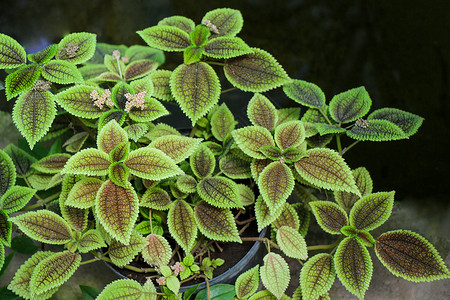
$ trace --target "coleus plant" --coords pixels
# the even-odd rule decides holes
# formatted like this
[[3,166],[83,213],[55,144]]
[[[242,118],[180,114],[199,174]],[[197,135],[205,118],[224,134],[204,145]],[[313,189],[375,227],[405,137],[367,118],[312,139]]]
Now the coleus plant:
[[[268,252],[261,263],[240,274],[233,289],[225,288],[227,297],[241,299],[290,299],[285,293],[290,279],[290,267],[276,249],[302,263],[299,287],[291,299],[313,299],[326,298],[336,276],[349,291],[359,298],[363,298],[372,277],[372,262],[367,249],[374,247],[377,257],[395,275],[413,281],[426,281],[448,278],[450,273],[433,246],[417,233],[405,230],[389,231],[375,238],[370,232],[390,218],[395,192],[374,192],[370,173],[363,167],[351,169],[342,156],[360,141],[390,141],[408,138],[417,132],[424,118],[396,108],[376,109],[368,115],[373,101],[363,86],[335,95],[328,103],[322,90],[312,83],[290,77],[269,52],[249,46],[237,36],[244,22],[239,11],[225,8],[207,12],[199,25],[183,16],[169,17],[138,33],[149,46],[135,45],[130,47],[97,43],[94,33],[73,33],[38,53],[30,54],[12,37],[0,33],[0,68],[7,69],[5,88],[8,101],[17,97],[12,114],[13,121],[28,143],[0,150],[0,266],[4,259],[4,245],[10,246],[13,223],[26,235],[45,244],[58,245],[66,250],[36,252],[20,267],[8,288],[25,299],[48,299],[83,264],[102,259],[119,267],[150,275],[143,285],[129,278],[112,282],[98,295],[98,299],[112,299],[120,296],[135,299],[179,298],[181,284],[193,279],[209,280],[223,259],[210,259],[209,254],[220,243],[265,242]],[[225,78],[235,89],[253,93],[248,102],[247,115],[251,125],[237,127],[235,117],[226,104],[226,90],[222,90],[218,67],[223,67]],[[170,113],[160,101],[175,102],[193,124],[190,136],[184,135],[160,119]],[[332,245],[308,246],[305,241],[312,213],[323,231],[338,237]],[[291,107],[277,109],[264,93],[279,86],[292,101]],[[156,69],[165,61],[163,52],[183,52],[183,62],[172,71]],[[253,222],[259,231],[270,226],[270,237],[245,237],[241,234]],[[333,191],[333,200],[317,200],[328,190]],[[129,263],[140,257],[147,265],[141,268]],[[97,258],[83,262],[81,254],[90,252]],[[344,135],[355,141],[343,148],[341,139]],[[183,299],[190,299],[196,286],[185,291]],[[324,251],[308,259],[308,250]],[[34,195],[39,200],[36,204],[25,206]],[[43,141],[54,141],[47,153]],[[210,288],[196,297],[210,297]],[[266,289],[257,292],[260,278]],[[327,146],[336,138],[337,150]],[[294,204],[293,192],[301,199]],[[14,185],[18,176],[21,185]]]

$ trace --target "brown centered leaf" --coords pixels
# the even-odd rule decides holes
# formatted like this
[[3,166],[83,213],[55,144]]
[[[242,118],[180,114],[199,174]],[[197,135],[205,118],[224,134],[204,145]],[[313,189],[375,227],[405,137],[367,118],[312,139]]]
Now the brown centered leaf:
[[314,201],[309,203],[313,213],[315,216],[318,223],[323,230],[331,234],[341,234],[340,229],[345,226],[349,225],[347,213],[339,206],[336,203],[328,201]]
[[128,142],[128,136],[126,132],[115,120],[112,120],[106,124],[100,131],[97,138],[97,143],[98,149],[103,151],[107,153],[111,152],[117,145],[123,142]]

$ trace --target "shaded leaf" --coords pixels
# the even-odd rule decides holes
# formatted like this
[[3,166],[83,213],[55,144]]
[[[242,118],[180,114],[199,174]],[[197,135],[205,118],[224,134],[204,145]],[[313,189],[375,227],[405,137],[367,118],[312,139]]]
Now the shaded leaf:
[[203,47],[204,54],[206,56],[218,59],[227,59],[247,54],[252,53],[252,49],[241,39],[237,37],[227,37],[219,37],[212,39],[206,43]]
[[345,133],[346,131],[346,129],[334,124],[333,125],[329,124],[321,123],[314,123],[314,126],[315,128],[321,136],[323,135],[330,134]]
[[35,242],[31,241],[33,240],[26,236],[17,235],[19,236],[14,237],[11,242],[11,249],[19,253],[24,254],[32,255],[33,254],[38,250],[38,247]]
[[83,231],[87,227],[88,223],[88,216],[89,210],[72,207],[66,205],[67,198],[70,191],[78,181],[82,179],[82,175],[77,175],[65,174],[62,184],[62,190],[59,199],[59,209],[64,219],[68,221],[72,228],[78,231]]
[[173,159],[174,163],[179,163],[189,157],[196,149],[202,140],[194,138],[184,136],[172,135],[167,135],[155,139],[148,145],[160,150]]
[[126,67],[125,72],[124,78],[128,81],[137,79],[147,75],[156,69],[158,65],[156,62],[150,60],[144,59],[140,60],[138,60],[131,63]]
[[290,82],[283,85],[283,90],[286,95],[291,99],[298,103],[308,107],[315,108],[320,108],[324,106],[326,101],[325,96],[321,89],[316,85],[312,83],[301,80],[294,79]]
[[210,11],[206,13],[202,20],[202,24],[206,24],[212,32],[211,38],[214,38],[218,36],[234,36],[239,33],[242,28],[243,24],[243,18],[241,12],[238,10],[227,8],[219,8]]
[[115,147],[121,143],[128,141],[128,137],[126,131],[114,120],[109,121],[100,131],[97,138],[97,143],[98,149],[107,153],[110,153]]
[[417,132],[422,123],[424,119],[419,116],[399,109],[393,108],[384,108],[373,111],[368,117],[368,120],[377,119],[381,119],[389,121],[397,125],[404,132],[407,137],[411,136]]
[[395,191],[390,192],[381,192],[367,195],[357,201],[351,210],[349,218],[350,224],[359,230],[365,230],[369,231],[374,229],[378,227],[386,221],[389,217],[392,211],[394,201],[394,197]]
[[367,114],[370,109],[372,102],[369,95],[366,90],[362,85],[361,87],[355,88],[339,94],[333,97],[330,102],[329,107],[329,111],[331,116],[336,122],[341,123],[346,123],[354,121],[362,117]]
[[142,250],[142,255],[145,262],[152,266],[160,267],[166,265],[168,265],[170,260],[172,256],[172,250],[167,240],[162,236],[154,234],[151,234],[146,237],[148,244]]
[[237,184],[241,201],[242,206],[248,206],[255,203],[255,195],[252,189],[246,185],[244,184]]
[[301,234],[297,230],[287,226],[281,226],[277,231],[276,237],[277,243],[280,247],[284,254],[289,257],[298,259],[302,260],[306,260],[308,257],[308,255],[305,241]]
[[159,101],[154,98],[150,97],[146,97],[144,104],[144,108],[140,108],[132,107],[129,113],[129,118],[134,121],[139,122],[150,122],[155,120],[158,118],[170,114],[166,109]]
[[[363,167],[360,167],[351,171],[355,180],[356,185],[362,196],[364,196],[371,193],[373,188],[373,182],[367,169]],[[335,201],[342,207],[348,212],[352,207],[360,198],[360,197],[352,193],[341,191],[335,191],[334,194]]]
[[280,209],[276,211],[272,212],[269,209],[269,208],[266,203],[263,199],[261,195],[256,199],[255,208],[255,214],[259,232],[263,230],[263,228],[267,226],[277,219],[280,214],[282,213],[282,210]]
[[177,130],[169,125],[168,125],[164,123],[160,123],[151,128],[150,130],[146,136],[147,136],[152,140],[165,135],[181,135],[181,133]]
[[270,291],[266,290],[262,290],[258,292],[250,297],[249,300],[277,300],[278,298],[273,295]]
[[283,226],[287,226],[292,228],[298,231],[300,227],[300,223],[298,215],[296,211],[292,205],[288,203],[284,203],[281,210],[281,214],[272,222],[272,225],[277,229],[281,228]]
[[211,118],[210,125],[211,123],[211,132],[216,139],[220,141],[224,141],[226,136],[231,133],[234,129],[237,122],[236,122],[232,113],[224,102],[214,112]]
[[115,240],[110,243],[109,248],[109,256],[112,262],[118,267],[122,267],[130,263],[135,257],[148,243],[146,239],[139,233],[132,231],[128,242],[124,243]]
[[149,128],[147,124],[143,123],[136,123],[138,124],[134,124],[124,127],[124,129],[126,132],[129,138],[130,139],[136,142],[143,136],[148,132]]
[[37,162],[33,164],[32,165],[33,168],[38,171],[44,173],[55,174],[61,171],[68,160],[71,156],[71,155],[63,153],[58,153],[56,154],[50,155],[43,158]]
[[76,85],[58,93],[55,97],[55,101],[67,111],[73,115],[77,117],[89,119],[95,119],[100,117],[107,108],[107,107],[100,108],[94,105],[94,100],[90,96],[91,92],[96,89],[95,87],[86,85]]
[[101,290],[97,288],[89,286],[81,285],[79,285],[79,286],[84,298],[84,300],[93,300],[97,298],[97,297],[101,292]]
[[272,103],[268,98],[261,94],[255,94],[251,99],[248,104],[247,109],[247,114],[249,118],[253,125],[263,127],[271,131],[275,126],[277,122],[277,111],[275,107]]
[[195,28],[195,22],[190,19],[186,17],[175,15],[177,16],[173,16],[167,17],[159,21],[157,25],[165,25],[177,27],[189,33]]
[[75,153],[79,151],[82,147],[84,143],[87,139],[89,135],[87,132],[81,132],[76,134],[75,134],[70,138],[63,144],[63,147],[66,147],[66,151],[68,152]]
[[99,77],[95,78],[100,81],[113,82],[118,82],[122,81],[122,78],[117,74],[107,71],[108,72],[104,72],[97,76]]
[[88,148],[82,150],[71,157],[66,163],[62,173],[67,174],[80,174],[94,176],[103,176],[108,174],[108,170],[110,163],[109,156],[104,152],[94,148]]
[[197,192],[200,197],[208,203],[214,206],[221,208],[233,208],[242,207],[240,198],[239,191],[237,184],[233,181],[227,178],[219,176],[214,177],[207,177],[203,179],[198,183],[197,188]]
[[169,85],[171,74],[172,76],[172,71],[166,70],[156,70],[149,75],[154,87],[154,91],[152,96],[165,101],[170,101],[174,100],[174,98],[170,89],[170,83]]
[[254,159],[251,163],[250,167],[251,169],[252,176],[255,181],[258,181],[260,174],[269,164],[273,162],[271,159]]
[[[0,245],[3,249],[2,243],[8,246],[10,246],[11,242],[12,226],[12,222],[8,221],[8,215],[2,210],[0,210]],[[0,257],[0,261],[1,265],[3,265],[4,253]],[[1,271],[1,267],[0,265],[0,269]]]
[[12,38],[7,35],[0,33],[0,68],[5,69],[14,68],[22,65],[26,63],[26,54],[25,50],[16,40]]
[[44,65],[42,68],[42,75],[45,79],[55,83],[62,84],[78,83],[84,81],[80,72],[74,64],[67,61],[61,60],[52,60]]
[[372,119],[370,120],[357,122],[349,131],[348,129],[346,133],[350,138],[361,141],[389,141],[403,139],[407,138],[406,134],[402,130],[402,129],[393,123],[389,121],[381,119]]
[[110,109],[110,110],[103,113],[100,117],[98,121],[98,128],[100,129],[106,125],[110,121],[114,120],[121,126],[122,126],[126,118],[126,113],[123,111],[119,109]]
[[235,288],[236,296],[241,299],[242,298],[247,298],[254,294],[257,290],[259,286],[259,265],[254,266],[254,267],[239,275],[235,283]]
[[141,207],[146,207],[157,210],[165,210],[169,209],[169,208],[172,203],[170,196],[166,191],[160,188],[156,187],[153,187],[146,190],[142,197],[140,204]]
[[16,179],[16,169],[12,160],[10,156],[4,151],[0,149],[0,197],[5,194],[5,193],[10,187],[14,186]]
[[200,145],[190,157],[190,165],[193,172],[198,178],[202,178],[210,176],[214,172],[216,164],[215,156],[212,152],[205,144]]
[[101,75],[109,71],[108,70],[103,64],[101,65],[93,64],[89,64],[82,67],[78,68],[82,76],[85,81],[96,80]]
[[197,183],[196,179],[192,176],[188,175],[183,175],[179,177],[178,178],[176,184],[179,190],[183,192],[184,193],[192,193],[196,192]]
[[251,177],[250,162],[249,161],[238,156],[233,154],[227,154],[220,159],[219,164],[220,169],[224,174],[230,178],[235,179],[243,179]]
[[292,121],[288,121],[276,127],[274,137],[276,144],[283,150],[289,148],[298,146],[304,141],[305,137],[305,130],[302,122],[298,120],[294,120]]
[[145,59],[147,60],[151,60],[158,64],[158,65],[162,65],[164,63],[165,59],[163,51],[146,46],[138,45],[133,45],[126,49],[124,57],[125,56],[126,57],[132,62]]
[[44,190],[48,188],[52,183],[52,179],[53,179],[55,175],[51,174],[39,173],[34,173],[30,175],[27,178],[32,188],[38,190]]
[[299,230],[300,234],[305,237],[307,234],[309,227],[311,217],[309,208],[308,207],[305,203],[296,203],[291,206],[296,210],[299,220],[300,226]]
[[190,41],[189,34],[181,29],[173,26],[163,25],[152,26],[141,31],[136,31],[146,43],[151,47],[159,49],[166,51],[182,51],[190,45]]
[[264,154],[264,156],[270,159],[275,161],[280,159],[282,155],[282,151],[277,146],[265,145],[260,148],[259,151]]
[[294,163],[301,159],[302,158],[307,156],[305,151],[301,150],[297,148],[288,148],[282,152],[282,156],[285,162],[285,163],[289,164]]
[[315,216],[318,223],[323,230],[331,234],[341,234],[340,229],[344,226],[349,225],[347,215],[343,209],[334,202],[326,201],[314,201],[309,203],[313,213]]
[[70,62],[74,64],[79,64],[85,62],[90,59],[94,55],[96,47],[96,35],[91,33],[81,32],[77,33],[72,33],[66,36],[62,39],[58,45],[59,50],[56,56],[57,59],[65,60]]
[[122,187],[127,188],[129,183],[128,180],[130,174],[129,169],[125,166],[123,162],[116,162],[111,164],[108,170],[109,171],[108,178],[115,184]]
[[29,61],[39,64],[45,64],[55,56],[58,50],[58,45],[54,44],[51,44],[51,45],[44,49],[36,53],[26,55]]
[[194,219],[194,212],[190,205],[183,200],[176,200],[170,208],[168,215],[168,222],[169,231],[171,235],[186,253],[189,253],[193,246],[195,240],[197,236],[197,226]]
[[261,279],[265,287],[275,296],[279,299],[281,298],[288,286],[290,279],[290,273],[288,265],[282,257],[276,253],[270,252],[264,258],[264,265],[260,269],[260,273]]
[[18,211],[24,207],[31,199],[35,195],[36,190],[27,187],[19,186],[14,186],[7,190],[5,194],[0,198],[0,207],[5,213],[10,214]]
[[301,270],[300,277],[300,284],[302,292],[304,299],[318,299],[322,295],[329,291],[335,279],[336,275],[334,266],[333,257],[329,254],[325,253],[321,253],[314,256],[307,261],[303,266]]
[[103,181],[99,179],[93,178],[84,178],[79,181],[75,183],[75,184],[70,190],[67,196],[67,200],[65,201],[65,205],[66,205],[78,208],[83,209],[89,208],[95,205],[95,201],[97,193],[103,183]]
[[276,125],[277,126],[284,123],[288,121],[299,120],[300,118],[300,108],[296,107],[289,107],[291,108],[287,108],[277,109],[278,121]]
[[269,145],[274,146],[275,144],[271,133],[265,128],[258,126],[247,126],[233,131],[232,135],[235,141],[241,150],[246,154],[251,157],[258,159],[265,159],[266,157],[259,150],[262,146]]
[[[132,279],[125,278],[127,279],[122,279],[116,280],[107,285],[96,299],[99,300],[110,300],[119,298],[129,300],[136,300],[140,299],[143,294],[143,288],[140,283]],[[147,295],[149,300],[156,300],[156,294],[154,295]]]
[[105,242],[99,231],[98,231],[94,229],[89,230],[83,234],[78,242],[78,251],[81,253],[86,253],[106,246]]

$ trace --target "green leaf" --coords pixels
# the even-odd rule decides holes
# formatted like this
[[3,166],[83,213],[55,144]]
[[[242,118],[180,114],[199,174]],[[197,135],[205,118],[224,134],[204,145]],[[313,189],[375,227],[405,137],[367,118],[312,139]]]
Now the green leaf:
[[300,119],[300,111],[301,111],[299,107],[293,107],[289,108],[285,108],[279,109],[277,111],[278,119],[277,126],[289,121],[298,120]]
[[266,290],[261,290],[249,298],[249,300],[278,300],[278,298],[273,295],[270,291]]
[[[11,144],[4,148],[4,152],[10,157],[14,165],[15,169],[16,172],[19,177],[23,177],[28,175],[31,169],[31,165],[38,160],[23,150],[12,144]],[[12,180],[11,183],[15,182],[15,180]],[[12,183],[11,186],[13,185]]]
[[15,71],[7,76],[5,80],[5,88],[6,96],[8,101],[11,99],[24,92],[30,90],[40,77],[41,72],[41,68],[36,64],[30,64],[32,65],[27,65],[20,67]]
[[[7,190],[13,186],[14,186],[16,179],[16,169],[12,160],[10,156],[4,151],[0,149],[0,197],[4,195]],[[3,205],[0,206],[3,207]]]
[[229,209],[223,208],[219,208],[211,205],[204,201],[200,201],[195,207],[195,220],[197,225],[199,229],[206,237],[217,241],[230,242],[242,242],[239,236],[235,221],[233,215]]
[[70,225],[60,216],[48,210],[41,210],[34,212],[28,212],[17,216],[10,219],[10,221],[17,225],[21,231],[30,237],[36,240],[44,243],[61,245],[69,242],[72,238]]
[[428,241],[417,233],[406,230],[396,230],[384,233],[377,238],[375,245],[375,251],[377,256],[386,268],[393,274],[404,279],[415,282],[419,282],[430,281],[448,278],[450,277],[450,273],[447,267],[433,245]]
[[301,158],[306,157],[306,153],[304,151],[297,148],[288,148],[282,152],[282,156],[285,162],[285,163],[289,164],[294,163],[301,159]]
[[254,94],[254,95],[249,102],[247,108],[247,114],[252,124],[256,126],[260,126],[265,128],[271,131],[275,126],[277,122],[277,111],[275,107],[272,103],[268,98],[261,94]]
[[36,53],[32,54],[28,54],[27,57],[29,61],[39,64],[44,64],[51,60],[56,54],[58,50],[58,45],[54,44],[51,44],[51,45],[44,49]]
[[241,12],[238,10],[227,8],[219,8],[210,11],[206,13],[202,20],[202,24],[206,24],[212,33],[211,38],[214,38],[218,36],[234,36],[239,33],[242,28],[243,24],[243,18]]
[[99,179],[93,178],[83,178],[74,185],[70,190],[67,197],[65,204],[66,205],[82,209],[93,207],[95,204],[95,199],[98,191],[103,183],[103,181]]
[[[15,253],[16,252],[12,252],[6,256],[5,255],[4,245],[0,244],[0,278],[3,276],[11,262],[14,257]],[[0,289],[0,297],[2,297],[2,299],[5,299],[5,296],[4,291],[7,290],[7,286],[4,286],[4,287]],[[16,299],[18,298],[14,298],[12,299]]]
[[161,100],[167,101],[171,101],[175,99],[174,98],[171,92],[170,87],[170,83],[169,85],[171,74],[172,76],[172,71],[164,70],[156,70],[150,74],[150,78],[153,83],[154,87],[154,89],[153,96]]
[[270,251],[263,259],[264,265],[260,269],[260,273],[261,279],[265,287],[278,299],[280,299],[286,290],[288,286],[290,279],[290,271],[288,265],[283,258],[279,255]]
[[98,149],[104,152],[109,153],[118,145],[128,141],[128,137],[126,132],[114,119],[105,125],[100,131],[97,138],[97,143]]
[[177,178],[176,184],[177,188],[184,193],[192,193],[196,192],[197,183],[196,179],[192,176],[188,175],[183,175]]
[[242,206],[247,206],[251,205],[255,203],[255,195],[252,189],[248,186],[244,184],[237,184],[240,197]]
[[75,153],[79,152],[82,147],[87,139],[89,135],[88,133],[83,131],[74,135],[70,138],[63,144],[63,147],[66,147],[66,151],[68,152]]
[[124,188],[127,188],[129,183],[128,179],[130,174],[129,170],[125,165],[123,162],[116,162],[111,164],[108,170],[109,171],[108,178],[115,184]]
[[109,152],[109,157],[110,155],[111,162],[122,162],[127,159],[128,156],[130,151],[130,143],[127,141],[123,142],[122,142],[115,146],[114,149]]
[[250,162],[248,160],[244,159],[237,155],[231,154],[227,154],[220,159],[219,164],[220,169],[224,174],[230,178],[235,179],[243,179],[251,177]]
[[305,131],[304,126],[302,122],[298,120],[294,120],[292,121],[288,121],[276,127],[274,137],[276,143],[278,147],[279,147],[283,150],[288,148],[297,147],[305,140]]
[[304,203],[296,203],[291,206],[295,209],[295,210],[298,216],[300,225],[299,232],[305,237],[307,234],[311,218],[310,211],[309,207]]
[[324,135],[328,134],[332,134],[345,133],[346,131],[346,129],[334,124],[333,125],[329,124],[321,123],[314,123],[314,126],[315,128],[321,136]]
[[389,121],[381,119],[372,119],[367,121],[362,120],[358,120],[355,125],[351,129],[346,132],[349,137],[356,140],[363,141],[390,141],[394,140],[405,139],[409,137],[404,133],[400,127]]
[[196,26],[194,30],[190,32],[190,40],[192,45],[200,47],[204,46],[208,40],[209,37],[211,33],[210,32],[207,26],[202,24],[200,24]]
[[371,120],[378,119],[390,121],[399,127],[404,132],[407,137],[414,135],[418,130],[422,123],[424,119],[419,116],[399,109],[393,108],[384,108],[373,111],[366,119]]
[[108,170],[110,163],[109,156],[104,152],[94,148],[88,148],[82,150],[71,157],[67,162],[62,172],[64,174],[80,174],[94,176],[104,176],[108,174]]
[[129,240],[125,244],[124,242],[113,240],[109,246],[109,256],[112,262],[118,267],[122,267],[130,263],[141,250],[147,245],[147,241],[141,234],[136,232],[137,231],[132,231]]
[[393,206],[394,202],[394,196],[395,192],[393,191],[391,192],[381,192],[367,195],[357,201],[351,210],[349,219],[352,226],[359,230],[365,230],[369,231],[374,229],[378,227],[386,221],[389,217],[392,211]]
[[267,166],[271,163],[274,162],[270,159],[261,159],[263,160],[257,159],[253,159],[250,166],[253,179],[257,182],[261,173],[265,168]]
[[167,240],[162,236],[154,234],[151,234],[146,237],[148,243],[142,251],[142,255],[145,262],[152,266],[160,267],[161,266],[168,265],[170,260],[172,256],[172,250]]
[[306,150],[307,157],[301,159],[295,163],[295,168],[302,178],[308,182],[319,187],[336,191],[343,191],[352,192],[359,196],[360,194],[350,169],[342,157],[334,150],[323,148],[324,149],[317,148],[315,149]]
[[155,180],[160,180],[177,175],[183,174],[183,172],[174,162],[170,157],[165,154],[160,150],[153,148],[147,147],[145,148],[141,148],[130,152],[128,159],[125,161],[125,165],[130,169],[130,173],[144,179]]
[[284,164],[280,162],[272,162],[262,171],[258,179],[258,185],[260,192],[270,211],[274,212],[280,208],[284,204],[291,193],[294,187],[294,178],[292,172],[289,167]]
[[331,116],[336,122],[341,123],[346,123],[354,121],[362,117],[368,113],[372,104],[372,100],[366,90],[362,85],[361,87],[355,88],[339,94],[333,97],[329,105],[329,111]]
[[97,297],[101,292],[101,290],[97,288],[89,286],[81,285],[79,285],[79,286],[84,298],[84,300],[95,300]]
[[100,117],[98,121],[98,127],[100,130],[109,122],[113,120],[114,120],[121,126],[122,126],[126,118],[126,113],[123,111],[119,109],[110,109],[110,110],[103,113]]
[[154,98],[150,97],[145,97],[144,108],[140,108],[132,107],[129,113],[129,118],[136,122],[150,122],[155,120],[170,113],[166,109],[159,101]]
[[24,48],[14,39],[4,34],[0,34],[0,68],[3,69],[15,68],[22,65],[26,63],[26,53]]
[[192,64],[178,66],[172,73],[170,80],[170,87],[173,95],[183,111],[191,120],[194,123],[207,114],[210,109],[218,102],[220,94],[220,83],[217,75],[211,66],[203,62]]
[[172,205],[168,213],[168,219],[167,221],[169,229],[170,234],[186,253],[189,253],[193,246],[197,235],[197,227],[194,218],[194,212],[188,203],[183,200],[176,200]]
[[224,102],[214,112],[211,118],[210,125],[211,123],[211,132],[216,139],[220,141],[224,141],[226,136],[231,133],[234,129],[237,122],[236,122],[232,113]]
[[240,198],[239,191],[237,184],[233,181],[227,178],[219,176],[214,177],[208,177],[204,178],[198,183],[197,188],[197,192],[200,197],[208,203],[214,206],[221,208],[237,208],[242,206]]
[[283,226],[287,226],[292,228],[298,231],[300,227],[300,223],[298,215],[296,211],[292,205],[288,203],[284,203],[282,207],[281,212],[277,218],[272,223],[273,227],[277,229],[281,228]]
[[373,247],[375,244],[375,240],[371,234],[367,231],[362,230],[358,230],[358,231],[356,234],[355,238],[365,246],[368,247]]
[[146,136],[147,136],[152,140],[165,135],[181,135],[181,133],[177,130],[169,125],[168,125],[164,123],[159,123],[150,129],[150,130]]
[[91,229],[84,233],[83,234],[78,242],[78,251],[81,253],[86,253],[103,247],[107,247],[99,231],[94,229]]
[[[140,283],[132,279],[125,278],[127,279],[122,279],[114,281],[107,285],[96,299],[99,300],[111,300],[120,298],[126,300],[137,300],[143,298],[143,288]],[[147,295],[149,300],[156,300],[157,294],[153,295]]]
[[128,243],[135,223],[138,216],[139,204],[138,196],[132,187],[125,188],[115,185],[112,181],[108,181],[104,182],[97,194],[95,202],[95,209],[98,219],[108,233],[113,237],[124,244]]
[[235,141],[241,150],[246,154],[251,157],[258,159],[266,159],[265,155],[258,150],[263,146],[268,145],[274,146],[275,144],[271,133],[265,128],[258,126],[247,126],[233,131],[232,135]]
[[145,59],[146,60],[150,60],[158,64],[158,65],[162,65],[164,63],[165,59],[163,51],[146,46],[138,45],[134,45],[126,49],[124,57],[125,56],[126,57],[132,62]]
[[[368,194],[372,193],[373,186],[373,182],[367,169],[363,167],[360,167],[351,171],[355,180],[356,185],[362,196],[368,195]],[[348,212],[353,206],[360,198],[360,197],[352,193],[341,191],[335,191],[334,194],[335,201],[343,208]]]
[[99,90],[94,87],[86,85],[76,85],[63,91],[58,93],[55,97],[55,101],[61,106],[68,112],[73,115],[77,117],[89,119],[94,119],[98,118],[108,109],[106,106],[101,109],[94,105],[94,100],[90,96],[93,90]]
[[172,203],[170,196],[166,191],[158,187],[153,187],[151,188],[146,190],[146,191],[142,197],[140,204],[141,207],[146,207],[157,210],[165,210],[169,209],[169,208]]
[[253,53],[244,55],[226,60],[224,68],[225,76],[232,85],[244,91],[259,93],[267,91],[278,87],[288,82],[289,78],[287,74],[281,66],[272,55],[265,51],[255,48],[251,48]]
[[344,226],[349,225],[347,215],[343,209],[335,203],[328,201],[314,201],[309,203],[313,213],[315,216],[318,223],[323,230],[331,234],[341,234],[340,229]]
[[62,84],[78,83],[84,81],[80,72],[77,68],[75,64],[62,60],[52,60],[44,65],[42,68],[42,75],[45,79],[55,83]]
[[255,214],[259,232],[263,230],[263,228],[269,225],[270,224],[279,217],[282,212],[282,210],[280,209],[276,211],[272,212],[269,209],[269,208],[266,203],[263,199],[261,195],[256,199],[255,208]]
[[308,255],[305,241],[301,234],[297,230],[287,226],[282,226],[277,230],[276,237],[277,243],[280,247],[281,251],[287,256],[293,258],[302,260],[306,260],[308,257]]
[[283,90],[286,95],[291,99],[298,103],[308,107],[315,108],[320,108],[324,106],[326,101],[325,96],[321,89],[316,85],[312,83],[306,81],[294,79],[290,82],[283,85]]
[[204,50],[200,47],[194,46],[188,46],[184,51],[183,55],[184,59],[183,61],[185,65],[188,65],[200,62],[202,57],[203,51]]
[[192,155],[202,140],[194,138],[182,136],[174,135],[167,135],[157,138],[150,143],[149,146],[160,150],[173,159],[174,163],[179,163],[187,158]]
[[137,79],[145,76],[156,69],[158,65],[156,62],[150,60],[144,59],[140,60],[138,60],[131,63],[125,68],[125,72],[124,77],[126,81],[136,80]]
[[331,286],[332,286],[336,276],[336,272],[334,267],[333,258],[330,254],[325,253],[321,253],[314,256],[307,261],[303,266],[301,270],[300,278],[301,293],[305,300],[312,299],[320,299],[320,295],[321,296],[330,290]]
[[257,290],[259,286],[259,265],[257,265],[252,268],[241,274],[239,276],[236,280],[235,287],[236,296],[240,299],[244,299],[249,297],[254,294]]
[[192,20],[186,17],[175,15],[177,16],[173,16],[167,17],[159,21],[157,25],[164,25],[177,27],[189,33],[193,30],[194,30],[195,24]]
[[82,177],[81,175],[72,175],[68,174],[64,176],[62,184],[62,190],[59,199],[59,206],[61,213],[65,220],[69,222],[73,229],[77,231],[83,231],[87,227],[88,223],[88,216],[89,210],[85,209],[81,209],[73,207],[67,206],[65,202],[70,191],[78,181],[80,181]]
[[33,89],[22,94],[16,102],[13,109],[12,118],[17,128],[26,139],[31,149],[33,149],[34,145],[46,134],[50,127],[56,114],[56,109],[52,94],[48,91],[42,91]]
[[[12,224],[8,219],[8,215],[2,210],[0,210],[0,247],[2,243],[10,247],[11,241],[12,228]],[[2,266],[3,265],[4,253],[3,254],[1,258],[0,256],[0,260]],[[1,270],[1,265],[0,268]]]
[[157,25],[137,32],[146,43],[151,47],[166,51],[182,51],[190,45],[190,41],[189,34],[181,29],[173,26],[163,25]]
[[98,77],[104,73],[108,72],[108,70],[103,64],[101,65],[93,64],[89,64],[78,68],[82,76],[85,81],[94,81],[98,79]]
[[219,37],[212,39],[206,43],[203,47],[203,51],[204,55],[210,57],[218,59],[227,59],[243,55],[252,53],[252,49],[241,39],[237,37],[230,37],[222,36],[224,37]]
[[58,45],[59,50],[56,56],[57,59],[64,60],[68,61],[74,64],[78,64],[83,63],[87,61],[92,58],[95,52],[96,46],[96,35],[91,33],[80,32],[78,33],[72,33],[66,36],[62,39]]
[[0,207],[5,213],[10,214],[18,211],[24,207],[31,199],[35,195],[36,190],[31,188],[20,186],[14,186],[9,189],[3,195],[0,199]]
[[149,127],[147,124],[143,123],[137,123],[124,127],[124,128],[129,138],[130,139],[136,142],[149,131]]
[[30,255],[34,254],[38,249],[38,247],[29,237],[20,235],[15,237],[14,237],[11,242],[11,249],[18,253]]
[[54,174],[58,173],[62,170],[64,166],[71,156],[70,154],[61,153],[55,154],[47,156],[43,158],[37,162],[31,165],[36,170],[43,173]]
[[[234,285],[226,284],[215,284],[210,287],[210,294],[211,300],[223,300],[234,299],[235,294],[235,290]],[[202,300],[207,299],[207,289],[203,289],[196,295],[195,300]]]
[[347,290],[361,299],[363,299],[365,293],[369,286],[372,276],[373,267],[369,252],[360,242],[353,238],[348,237],[341,241],[334,256],[334,262],[337,276]]
[[210,176],[214,171],[216,164],[215,156],[212,152],[205,144],[200,145],[190,157],[190,165],[193,172],[198,178],[204,178]]

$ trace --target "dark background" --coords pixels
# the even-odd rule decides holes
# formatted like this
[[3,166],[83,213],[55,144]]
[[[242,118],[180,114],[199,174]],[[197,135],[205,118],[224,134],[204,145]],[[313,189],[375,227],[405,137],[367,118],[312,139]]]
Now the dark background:
[[[144,43],[135,32],[156,24],[162,18],[173,15],[184,15],[199,23],[206,12],[219,7],[228,7],[241,10],[244,17],[244,26],[239,36],[252,46],[264,49],[272,54],[280,63],[291,77],[317,83],[325,93],[328,101],[336,94],[352,88],[364,85],[371,96],[373,103],[372,110],[383,107],[395,107],[423,116],[425,120],[418,133],[408,140],[380,143],[369,142],[361,143],[347,153],[345,157],[351,168],[366,166],[374,178],[374,191],[397,190],[396,199],[413,198],[418,201],[438,203],[448,208],[448,170],[450,161],[448,151],[450,132],[448,100],[450,83],[449,75],[450,53],[450,0],[425,1],[421,0],[403,1],[398,0],[378,1],[295,0],[289,1],[241,0],[229,1],[166,1],[158,0],[136,1],[101,1],[97,0],[79,1],[34,1],[20,0],[8,1],[0,0],[0,32],[11,36],[24,45],[28,53],[40,50],[50,43],[57,42],[67,33],[84,31],[96,33],[98,42],[130,45]],[[229,104],[244,112],[251,93],[229,93],[222,98]],[[269,93],[269,97],[280,106],[296,106],[280,91]],[[164,69],[173,69],[181,60],[181,54],[168,54]],[[4,93],[0,91],[0,107],[4,110],[10,109],[12,102],[6,103]],[[344,138],[344,146],[353,142]],[[222,80],[224,89],[229,84]]]

